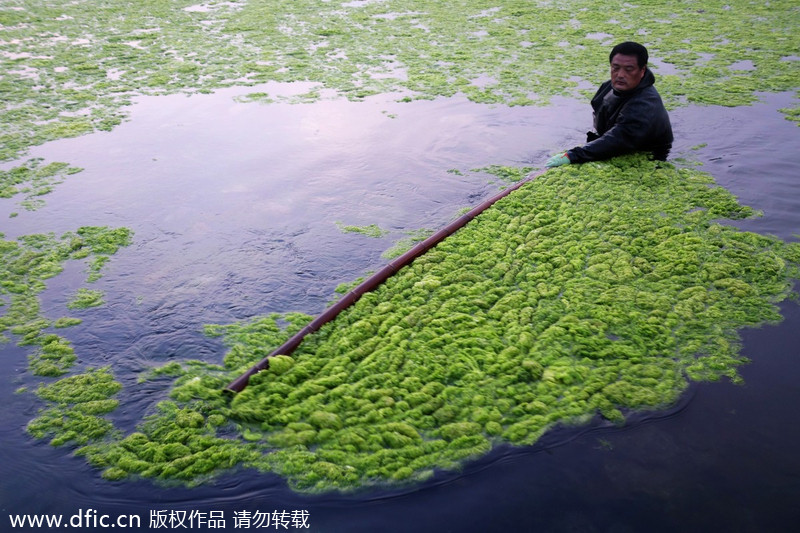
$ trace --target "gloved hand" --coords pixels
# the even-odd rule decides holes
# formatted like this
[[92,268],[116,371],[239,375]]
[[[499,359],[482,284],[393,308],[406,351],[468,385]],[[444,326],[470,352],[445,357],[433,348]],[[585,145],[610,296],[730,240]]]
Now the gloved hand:
[[551,168],[567,164],[571,164],[566,152],[565,153],[551,157],[547,162],[545,166],[548,168]]

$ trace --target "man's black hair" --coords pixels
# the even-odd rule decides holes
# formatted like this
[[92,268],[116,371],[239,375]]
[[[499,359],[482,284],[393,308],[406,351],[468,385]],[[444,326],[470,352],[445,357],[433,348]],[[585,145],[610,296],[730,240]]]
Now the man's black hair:
[[617,45],[613,48],[609,56],[609,62],[612,62],[614,56],[618,54],[636,56],[639,68],[645,67],[649,58],[647,50],[643,45],[635,42],[627,41],[629,42],[624,42]]

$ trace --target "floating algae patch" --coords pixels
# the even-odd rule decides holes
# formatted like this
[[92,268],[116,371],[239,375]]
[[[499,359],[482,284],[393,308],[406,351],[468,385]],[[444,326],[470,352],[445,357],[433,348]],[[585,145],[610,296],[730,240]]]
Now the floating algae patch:
[[400,256],[418,243],[423,241],[434,233],[434,230],[423,228],[422,228],[406,232],[407,236],[401,239],[390,248],[382,253],[382,257],[386,259],[392,259]]
[[20,203],[21,206],[30,211],[35,210],[44,205],[44,200],[40,198],[53,190],[54,186],[64,181],[67,176],[81,172],[82,169],[58,162],[42,165],[43,159],[37,158],[28,161],[24,164],[9,170],[0,170],[0,198],[11,198],[18,195],[26,195]]
[[[20,345],[31,345],[37,348],[29,357],[31,370],[35,375],[56,376],[63,375],[76,359],[72,346],[65,338],[47,331],[51,328],[61,329],[79,324],[81,319],[69,317],[61,317],[53,321],[45,318],[40,307],[39,294],[46,288],[46,280],[59,274],[63,268],[63,263],[69,260],[85,260],[88,264],[87,281],[91,282],[99,278],[103,267],[107,261],[120,247],[130,245],[132,232],[126,228],[91,227],[87,226],[58,237],[52,234],[38,234],[22,236],[15,241],[1,240],[5,237],[0,233],[0,340],[8,340],[6,333],[18,336]],[[99,290],[78,289],[78,299],[69,304],[70,308],[90,307],[101,303]]]
[[116,409],[119,402],[113,397],[121,390],[121,385],[115,381],[108,368],[88,369],[85,373],[64,378],[51,384],[40,386],[36,392],[39,397],[49,402],[51,406],[42,410],[37,418],[28,423],[27,431],[37,439],[52,436],[51,445],[58,446],[69,443],[84,444],[104,437],[113,431],[113,424],[102,416]]
[[[66,373],[77,359],[71,344],[67,339],[55,334],[39,334],[34,341],[38,345],[36,351],[28,357],[29,361],[29,368],[33,374],[40,376],[58,377]],[[42,326],[48,325],[43,322]]]
[[[92,464],[103,469],[103,477],[110,480],[122,479],[133,475],[162,480],[179,480],[190,485],[199,483],[221,469],[229,469],[236,465],[255,465],[262,461],[263,447],[251,441],[260,439],[259,431],[231,419],[228,398],[222,391],[233,369],[244,369],[254,358],[264,358],[272,347],[285,341],[288,336],[297,331],[311,319],[305,315],[291,312],[284,316],[275,314],[246,323],[223,326],[208,326],[205,333],[210,336],[223,336],[230,349],[225,358],[225,366],[216,366],[192,360],[183,365],[174,362],[151,371],[148,379],[177,377],[169,399],[158,403],[153,414],[142,423],[136,432],[121,439],[109,439],[84,446],[77,451]],[[283,361],[279,357],[270,374],[277,375]],[[229,438],[231,434],[241,434],[242,440]]]
[[534,169],[531,167],[514,167],[499,165],[491,165],[487,167],[472,169],[472,172],[482,172],[496,176],[504,183],[513,183],[521,180],[531,173]]
[[741,380],[736,369],[747,361],[739,353],[738,329],[781,320],[776,303],[789,296],[800,262],[800,244],[740,230],[717,221],[754,215],[704,173],[636,156],[551,170],[494,205],[303,341],[294,354],[276,356],[268,369],[251,377],[249,386],[230,400],[221,389],[307,324],[311,317],[299,314],[275,315],[226,326],[208,326],[208,334],[221,335],[229,349],[221,366],[192,362],[171,366],[164,376],[180,374],[169,396],[132,436],[91,444],[80,451],[111,480],[133,475],[199,482],[218,469],[238,464],[278,473],[296,490],[317,492],[420,482],[439,469],[457,469],[467,460],[482,456],[497,444],[531,445],[553,426],[581,424],[598,415],[622,424],[631,411],[661,409],[674,403],[691,380]]
[[110,444],[92,443],[79,449],[78,453],[87,457],[91,464],[104,468],[102,476],[109,480],[123,479],[131,475],[176,480],[192,485],[203,480],[219,469],[228,469],[238,464],[256,461],[260,455],[253,445],[244,444],[238,441],[218,437],[214,435],[226,421],[225,417],[219,414],[204,415],[201,410],[180,407],[169,400],[158,404],[157,413],[142,424],[142,429]]
[[68,309],[84,309],[103,305],[103,294],[101,291],[88,289],[84,288],[80,288],[75,294],[73,298],[67,304]]
[[378,238],[382,237],[388,233],[388,231],[381,228],[375,224],[364,226],[346,225],[340,222],[336,222],[338,228],[345,233],[358,233],[369,237]]
[[53,327],[59,329],[66,328],[78,325],[82,323],[81,319],[69,317],[62,317],[53,322]]
[[463,95],[475,102],[514,105],[546,104],[554,95],[573,96],[607,78],[607,53],[613,43],[633,39],[645,42],[660,67],[658,89],[670,107],[688,102],[737,106],[755,101],[755,92],[796,90],[800,64],[797,47],[800,15],[795,1],[708,0],[678,4],[671,2],[637,4],[619,0],[598,3],[586,0],[487,2],[480,0],[391,0],[345,4],[323,0],[295,0],[276,6],[274,0],[216,4],[213,9],[195,9],[195,0],[141,3],[7,0],[0,5],[0,94],[0,162],[23,156],[30,147],[55,139],[109,130],[122,122],[133,96],[189,92],[208,92],[222,87],[253,86],[252,94],[238,97],[243,102],[285,101],[262,90],[268,82],[312,82],[320,87],[290,101],[314,101],[331,92],[357,101],[369,95],[392,93],[409,100]]
[[786,119],[796,123],[800,127],[800,106],[795,106],[795,107],[779,109],[784,114]]

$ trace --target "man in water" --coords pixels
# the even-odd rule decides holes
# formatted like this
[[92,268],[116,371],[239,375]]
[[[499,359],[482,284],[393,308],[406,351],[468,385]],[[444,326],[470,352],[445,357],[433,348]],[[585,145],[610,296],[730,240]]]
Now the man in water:
[[554,156],[545,164],[549,168],[567,164],[601,160],[636,151],[649,151],[656,160],[665,160],[672,146],[673,135],[668,114],[654,85],[655,77],[647,67],[648,51],[643,45],[633,42],[624,42],[614,47],[609,55],[611,79],[602,84],[591,101],[596,132],[587,132],[587,145],[576,147],[562,154]]

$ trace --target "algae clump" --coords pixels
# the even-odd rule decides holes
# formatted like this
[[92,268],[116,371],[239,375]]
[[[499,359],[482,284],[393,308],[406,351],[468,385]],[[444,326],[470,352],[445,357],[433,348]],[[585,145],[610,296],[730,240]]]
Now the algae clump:
[[[19,346],[35,346],[34,351],[28,356],[30,372],[34,375],[52,378],[60,377],[67,373],[78,358],[69,340],[47,330],[73,327],[81,323],[79,318],[62,317],[52,321],[43,316],[38,295],[47,286],[45,281],[61,273],[63,263],[69,260],[87,260],[89,264],[88,282],[99,279],[109,255],[131,242],[131,231],[125,228],[113,229],[105,227],[83,227],[74,232],[68,232],[59,237],[52,234],[38,234],[21,236],[16,241],[0,240],[0,308],[4,311],[0,316],[0,339],[6,340],[3,333],[8,332],[19,337]],[[63,378],[57,381],[39,386],[35,394],[48,405],[27,425],[27,431],[36,438],[51,438],[51,444],[57,446],[72,443],[81,445],[111,437],[115,434],[112,422],[104,417],[120,404],[115,397],[121,386],[106,367]],[[77,305],[68,304],[68,307],[86,307],[100,305],[99,292],[79,288]]]
[[43,161],[40,157],[29,160],[20,166],[7,170],[0,170],[0,198],[10,198],[24,193],[25,197],[19,204],[30,212],[44,206],[44,202],[40,197],[49,193],[58,184],[64,181],[67,176],[81,172],[82,169],[70,166],[59,162],[42,165]]
[[27,429],[30,434],[37,438],[52,436],[51,444],[57,446],[72,442],[79,444],[84,444],[103,438],[113,431],[113,424],[101,416],[115,410],[119,402],[113,397],[121,390],[121,385],[115,381],[108,367],[100,369],[90,369],[85,373],[67,377],[48,385],[41,385],[36,392],[39,397],[51,403],[50,407],[42,410],[38,416],[28,424]]
[[[63,263],[70,260],[85,260],[88,264],[87,282],[93,282],[100,278],[104,267],[110,256],[131,243],[132,232],[126,228],[91,227],[85,226],[57,237],[52,234],[23,235],[15,241],[4,240],[4,235],[0,235],[0,273],[0,340],[6,340],[5,333],[9,332],[19,337],[19,344],[37,346],[37,351],[29,357],[31,370],[37,375],[56,376],[64,374],[77,358],[68,340],[48,331],[51,327],[59,329],[77,325],[81,319],[62,317],[52,322],[43,316],[38,295],[46,288],[46,281],[63,271]],[[68,304],[68,308],[86,308],[102,304],[102,293],[81,287],[76,292],[76,298]]]
[[337,225],[342,232],[347,233],[358,233],[369,237],[378,238],[384,236],[387,232],[375,224],[364,226],[346,225],[340,222],[336,222]]
[[275,356],[270,369],[252,376],[248,387],[231,399],[222,394],[225,384],[277,347],[311,320],[303,314],[272,315],[237,324],[207,327],[207,334],[221,335],[228,348],[223,366],[184,363],[169,399],[129,437],[90,444],[80,450],[112,480],[134,475],[199,483],[220,469],[238,465],[279,473],[295,490],[312,492],[417,483],[441,469],[455,469],[502,443],[529,446],[554,426],[584,424],[597,415],[621,425],[632,410],[662,409],[675,403],[691,380],[741,380],[736,369],[747,361],[740,355],[738,329],[781,320],[776,304],[789,296],[799,272],[800,244],[740,230],[718,220],[756,216],[704,173],[636,156],[553,169],[506,197],[304,340],[292,356]]
[[91,307],[95,307],[103,304],[103,293],[100,291],[81,288],[76,293],[71,301],[66,305],[70,309],[83,309]]
[[481,456],[496,443],[531,444],[554,425],[583,423],[598,413],[619,424],[630,410],[659,409],[674,403],[691,379],[740,381],[736,368],[746,361],[739,355],[738,328],[781,320],[775,304],[791,293],[797,245],[718,224],[717,218],[741,218],[755,214],[704,174],[633,156],[549,172],[501,201],[304,341],[293,355],[294,363],[289,371],[255,380],[230,403],[230,418],[261,426],[269,442],[282,449],[263,456],[266,467],[283,474],[297,490],[347,490],[376,483],[410,482],[428,477],[436,468],[457,468],[465,459]]

